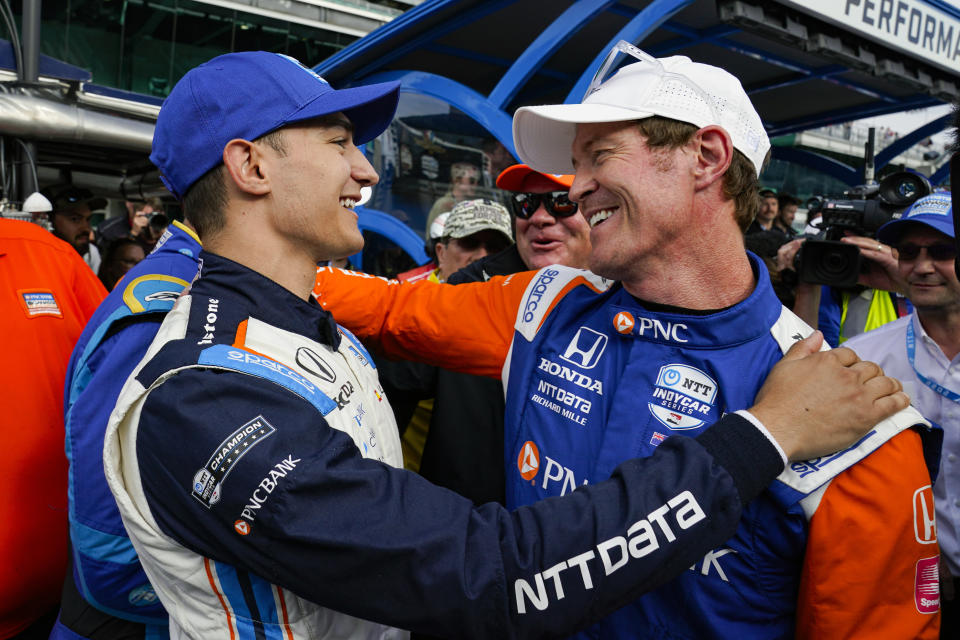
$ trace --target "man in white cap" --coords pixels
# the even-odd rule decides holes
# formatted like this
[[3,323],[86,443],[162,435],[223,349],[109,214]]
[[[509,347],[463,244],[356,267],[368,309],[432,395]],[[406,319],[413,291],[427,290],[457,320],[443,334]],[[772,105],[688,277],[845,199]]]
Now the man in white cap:
[[[399,638],[407,628],[443,636],[500,638],[558,636],[577,630],[675,575],[733,532],[741,507],[784,467],[776,442],[793,458],[848,441],[868,423],[907,403],[896,382],[849,358],[793,357],[770,376],[772,390],[751,409],[778,434],[773,441],[743,416],[719,418],[719,426],[697,439],[676,439],[648,459],[621,464],[614,477],[570,496],[509,512],[496,504],[479,507],[402,469],[397,429],[368,352],[310,296],[319,262],[354,254],[363,244],[353,206],[378,176],[358,146],[386,129],[396,108],[399,84],[387,83],[338,90],[292,58],[267,52],[237,52],[217,57],[185,74],[167,97],[158,116],[151,157],[196,228],[203,245],[200,274],[167,315],[146,355],[124,386],[104,437],[104,472],[131,541],[154,590],[170,616],[171,638]],[[821,429],[802,401],[783,402],[785,375],[814,379],[833,372],[826,397],[855,401],[836,429]],[[543,598],[544,580],[569,565],[582,582],[558,608]],[[606,564],[622,541],[632,549],[626,566]]]
[[[335,275],[318,286],[341,321],[393,352],[421,356],[439,364],[503,376],[507,390],[505,440],[507,506],[514,507],[600,482],[625,458],[654,454],[674,434],[710,433],[713,420],[749,406],[763,379],[790,346],[813,331],[778,303],[763,264],[745,252],[742,233],[756,211],[757,178],[770,146],[761,121],[737,78],[721,69],[679,57],[658,60],[621,42],[597,75],[583,103],[520,108],[514,117],[514,140],[520,158],[538,171],[576,174],[569,193],[592,228],[590,266],[593,273],[618,282],[604,292],[590,273],[555,266],[484,285],[462,285],[439,293],[427,283],[395,286]],[[685,574],[605,618],[586,632],[591,637],[759,638],[782,637],[937,637],[937,549],[914,535],[914,496],[931,482],[921,442],[929,427],[914,410],[882,422],[851,449],[790,467],[750,506],[735,535],[689,566]],[[570,558],[542,575],[519,601],[526,606],[561,611],[581,580]],[[605,556],[613,572],[648,549],[625,543]],[[488,328],[436,321],[431,315],[465,318],[481,313]],[[364,303],[389,312],[382,320],[356,307]],[[637,58],[617,71],[616,54]],[[656,528],[636,527],[654,545]],[[430,337],[418,340],[417,326]],[[823,398],[808,396],[811,407]]]

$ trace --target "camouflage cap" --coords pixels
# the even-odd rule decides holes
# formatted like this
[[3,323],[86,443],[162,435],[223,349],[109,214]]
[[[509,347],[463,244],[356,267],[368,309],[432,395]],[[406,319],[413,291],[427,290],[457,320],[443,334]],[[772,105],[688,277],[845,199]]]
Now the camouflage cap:
[[511,217],[504,205],[485,199],[476,199],[459,202],[451,210],[444,226],[443,236],[451,238],[463,238],[483,230],[493,230],[501,233],[512,242]]

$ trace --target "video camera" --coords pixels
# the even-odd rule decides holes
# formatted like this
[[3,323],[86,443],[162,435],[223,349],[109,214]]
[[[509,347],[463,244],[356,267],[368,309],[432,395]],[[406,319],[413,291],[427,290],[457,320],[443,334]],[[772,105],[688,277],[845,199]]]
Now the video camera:
[[861,185],[843,192],[842,199],[815,197],[807,200],[808,220],[819,213],[822,217],[819,227],[820,233],[804,242],[798,254],[796,270],[800,281],[815,284],[824,284],[843,288],[855,286],[862,268],[859,248],[839,241],[848,232],[862,236],[875,237],[877,229],[888,221],[900,217],[907,208],[920,198],[932,193],[930,184],[922,175],[903,171],[891,174],[876,184]]

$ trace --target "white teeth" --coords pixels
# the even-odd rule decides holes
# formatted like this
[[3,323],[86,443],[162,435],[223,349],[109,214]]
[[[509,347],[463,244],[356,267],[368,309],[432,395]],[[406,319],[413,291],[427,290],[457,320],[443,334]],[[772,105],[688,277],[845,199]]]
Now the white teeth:
[[339,201],[341,207],[353,209],[356,205],[357,201],[351,198],[341,198]]
[[589,226],[592,228],[612,215],[613,211],[608,209],[604,209],[597,212],[590,217],[589,222]]

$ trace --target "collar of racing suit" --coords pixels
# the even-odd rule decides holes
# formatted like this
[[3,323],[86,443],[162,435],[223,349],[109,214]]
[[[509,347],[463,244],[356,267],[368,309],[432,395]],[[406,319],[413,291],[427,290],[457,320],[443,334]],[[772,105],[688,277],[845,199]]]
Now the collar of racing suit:
[[270,279],[232,260],[204,250],[200,252],[201,266],[200,278],[192,285],[190,293],[194,298],[205,297],[215,300],[219,291],[227,290],[232,305],[241,300],[246,303],[243,309],[218,308],[216,313],[241,314],[243,319],[250,316],[274,326],[291,332],[309,336],[338,349],[341,337],[333,315],[321,307],[312,295],[308,300],[304,300]]

